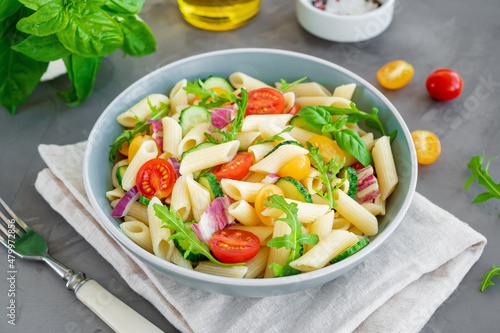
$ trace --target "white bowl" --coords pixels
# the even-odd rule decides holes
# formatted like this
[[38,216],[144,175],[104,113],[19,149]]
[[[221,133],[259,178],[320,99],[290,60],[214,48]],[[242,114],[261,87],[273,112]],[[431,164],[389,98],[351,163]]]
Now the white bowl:
[[[145,76],[123,91],[104,111],[94,126],[89,137],[84,158],[83,175],[86,192],[102,226],[131,253],[144,263],[172,279],[197,289],[234,296],[259,297],[292,293],[321,285],[345,273],[362,262],[386,240],[401,222],[411,202],[416,187],[417,173],[416,153],[410,133],[401,116],[392,104],[372,85],[357,75],[333,63],[307,55],[283,50],[263,49],[234,49],[207,53],[189,57],[167,65]],[[280,278],[266,279],[239,279],[216,276],[186,269],[175,265],[151,254],[137,245],[119,229],[120,220],[112,217],[109,203],[104,193],[112,188],[111,179],[112,164],[108,160],[109,146],[124,129],[115,121],[118,115],[135,104],[149,94],[170,91],[176,83],[182,79],[193,80],[214,75],[226,77],[237,71],[241,71],[269,83],[281,78],[289,82],[306,75],[313,81],[317,81],[332,91],[338,85],[354,82],[357,86],[353,99],[360,110],[369,110],[373,107],[378,107],[380,120],[388,131],[398,130],[398,134],[392,145],[395,162],[399,178],[399,184],[388,199],[386,214],[379,219],[379,234],[369,237],[370,244],[357,253],[338,263],[312,272]]]
[[359,15],[336,15],[317,8],[312,5],[311,0],[296,0],[296,11],[297,19],[304,29],[316,36],[327,40],[339,42],[361,42],[372,38],[380,34],[387,29],[391,22],[394,14],[395,0],[380,0],[381,6],[367,13]]

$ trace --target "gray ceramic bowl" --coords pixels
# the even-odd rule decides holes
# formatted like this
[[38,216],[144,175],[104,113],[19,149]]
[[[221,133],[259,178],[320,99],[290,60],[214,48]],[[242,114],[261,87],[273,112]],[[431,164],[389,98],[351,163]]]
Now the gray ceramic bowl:
[[[84,160],[84,178],[85,188],[90,201],[98,216],[100,222],[110,235],[144,263],[172,279],[197,289],[234,296],[259,297],[292,293],[319,286],[336,278],[358,265],[377,249],[397,227],[403,218],[410,204],[415,190],[417,175],[417,167],[416,156],[410,133],[401,116],[392,104],[377,90],[362,78],[339,66],[324,60],[307,55],[283,50],[265,49],[233,49],[202,54],[183,59],[163,67],[137,81],[120,94],[104,111],[94,126],[89,138]],[[112,165],[108,160],[109,146],[123,129],[116,121],[117,115],[136,103],[148,94],[168,92],[180,79],[192,80],[213,75],[225,77],[236,71],[244,72],[265,82],[272,83],[281,78],[290,82],[304,76],[308,76],[310,80],[319,82],[331,90],[338,85],[355,82],[357,86],[353,98],[359,109],[368,110],[376,106],[380,111],[380,119],[389,132],[397,128],[398,135],[392,146],[400,182],[388,200],[386,216],[379,218],[379,233],[371,239],[371,243],[363,250],[341,262],[316,271],[289,277],[269,279],[237,279],[214,276],[185,269],[165,261],[143,250],[122,233],[119,227],[119,221],[111,217],[111,209],[104,193],[112,188],[110,177]]]

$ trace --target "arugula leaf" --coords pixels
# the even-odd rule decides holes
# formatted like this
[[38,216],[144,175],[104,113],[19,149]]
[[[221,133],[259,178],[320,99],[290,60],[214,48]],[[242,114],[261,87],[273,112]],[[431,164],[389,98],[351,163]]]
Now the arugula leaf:
[[284,140],[284,138],[278,135],[289,132],[294,128],[294,126],[290,126],[285,128],[279,133],[269,137],[261,141],[257,140],[255,141],[254,145],[265,143],[267,142],[282,141]]
[[484,291],[486,287],[494,285],[494,283],[490,280],[492,279],[494,275],[500,275],[500,265],[498,266],[493,266],[492,270],[488,271],[486,274],[486,275],[481,284],[481,292],[485,292]]
[[25,55],[35,60],[46,62],[52,61],[69,56],[71,53],[60,43],[58,39],[55,35],[51,35],[43,37],[39,37],[34,35],[31,35],[19,44],[12,46],[12,49]]
[[109,0],[103,8],[104,9],[112,13],[122,15],[127,15],[136,14],[140,12],[145,1],[146,0]]
[[168,207],[158,204],[153,204],[155,215],[162,220],[162,228],[168,228],[176,231],[168,239],[167,241],[174,239],[186,241],[189,245],[188,249],[184,252],[184,259],[191,253],[204,255],[213,263],[223,266],[240,266],[245,265],[245,263],[227,264],[219,261],[213,257],[207,245],[198,240],[195,233],[191,228],[187,228],[173,207],[168,208]]
[[22,5],[21,3],[17,1],[5,0],[0,0],[0,22],[1,22],[17,12],[21,7]]
[[282,92],[298,84],[307,79],[307,77],[304,77],[300,79],[293,82],[289,84],[283,79],[280,79],[280,81],[282,85],[280,89],[277,90],[281,92]]
[[57,36],[64,46],[73,53],[87,57],[100,57],[111,53],[123,45],[124,41],[123,34],[117,22],[109,16],[106,12],[99,8],[94,8],[88,7],[79,11],[73,7],[69,7],[68,11],[70,15],[68,23],[64,30],[57,32]]
[[361,163],[366,167],[371,163],[371,155],[365,143],[361,138],[357,132],[351,129],[343,129],[335,132],[335,139],[340,148],[346,152],[351,154]]
[[298,274],[301,272],[289,266],[289,263],[297,259],[301,256],[301,251],[304,244],[314,245],[318,243],[319,239],[316,234],[303,234],[301,229],[302,225],[297,216],[298,210],[296,203],[287,203],[283,197],[278,195],[273,195],[267,198],[271,201],[269,202],[265,202],[264,205],[276,208],[282,211],[286,214],[286,217],[275,219],[286,223],[290,226],[291,230],[290,234],[286,234],[280,237],[272,238],[267,244],[268,247],[282,248],[291,249],[290,255],[285,266],[282,266],[275,263],[271,264],[269,267],[274,269],[274,274],[281,277]]
[[[138,122],[133,129],[123,131],[123,133],[115,139],[115,142],[111,145],[109,160],[112,162],[114,162],[118,149],[125,143],[130,143],[137,134],[147,132],[147,134],[150,134],[150,127],[149,123],[145,120]],[[161,102],[159,109],[152,105],[148,98],[148,103],[150,108],[153,112],[148,119],[153,120],[159,120],[169,112],[170,106]]]
[[124,37],[124,43],[121,48],[124,52],[126,54],[136,57],[152,53],[156,51],[156,41],[150,29],[136,14],[132,16],[128,16],[124,18],[119,17],[115,18],[119,25]]
[[186,92],[201,96],[201,99],[198,105],[203,106],[207,108],[212,108],[219,107],[228,102],[232,104],[236,102],[241,99],[241,98],[233,94],[227,93],[219,95],[213,90],[207,89],[203,82],[199,79],[193,82],[195,83],[187,82],[187,86],[183,88]]
[[100,67],[102,57],[82,57],[76,54],[72,54],[69,56],[64,58],[64,62],[66,66],[69,77],[71,81],[72,88],[67,91],[58,92],[58,96],[59,96],[68,102],[67,106],[78,106],[89,97],[93,89],[96,75]]
[[40,8],[32,15],[26,18],[21,19],[17,24],[17,29],[23,32],[41,37],[56,33],[65,28],[69,21],[69,14],[64,4],[64,0],[54,0],[44,5]]
[[39,82],[41,77],[46,70],[48,65],[46,62],[37,61],[11,49],[11,45],[20,42],[25,35],[16,30],[16,22],[21,18],[29,15],[33,12],[23,6],[19,11],[0,23],[0,62],[2,65],[0,67],[0,102],[11,114],[15,114],[17,106],[26,100]]
[[315,147],[308,141],[306,141],[307,147],[309,151],[308,155],[310,159],[312,164],[322,175],[313,178],[320,179],[327,188],[327,192],[324,192],[319,189],[314,189],[316,193],[328,201],[329,206],[332,210],[337,207],[334,197],[334,191],[338,189],[344,183],[345,179],[338,183],[334,186],[331,185],[333,181],[345,162],[346,161],[339,162],[338,156],[332,159],[325,163],[323,157],[320,153],[320,149]]
[[477,178],[479,184],[486,188],[489,192],[484,192],[480,194],[474,199],[473,203],[479,203],[484,202],[492,198],[500,199],[500,181],[498,184],[494,182],[490,175],[488,173],[489,166],[492,160],[496,159],[498,157],[492,157],[487,163],[485,169],[481,168],[484,160],[484,150],[482,155],[472,157],[467,166],[472,172],[472,174],[467,180],[464,187],[464,190],[467,190],[475,179]]

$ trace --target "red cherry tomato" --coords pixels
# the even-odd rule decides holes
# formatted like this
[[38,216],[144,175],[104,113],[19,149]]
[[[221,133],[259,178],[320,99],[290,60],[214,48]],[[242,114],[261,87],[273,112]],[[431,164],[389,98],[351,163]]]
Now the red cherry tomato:
[[453,99],[457,97],[461,94],[463,83],[462,79],[459,74],[452,70],[448,69],[440,69],[431,73],[428,77],[426,83],[426,87],[430,95],[434,98],[441,101],[447,101]]
[[161,158],[155,158],[145,163],[139,170],[136,177],[136,182],[137,188],[141,196],[151,199],[155,196],[161,199],[166,198],[172,193],[173,187],[176,180],[175,171],[171,163]]
[[234,229],[228,229],[215,232],[209,242],[210,248],[215,257],[222,262],[227,263],[237,263],[246,262],[254,257],[258,252],[260,248],[260,241],[258,237],[252,233],[247,231]]
[[288,112],[288,114],[296,115],[300,110],[301,109],[296,103]]
[[248,92],[248,102],[246,111],[245,115],[264,114],[279,114],[283,113],[285,106],[285,99],[282,93],[274,89],[270,88],[262,88]]
[[240,180],[248,174],[249,170],[253,163],[253,153],[245,152],[238,152],[235,156],[231,161],[217,166],[212,172],[217,178],[219,181],[225,178],[227,179]]

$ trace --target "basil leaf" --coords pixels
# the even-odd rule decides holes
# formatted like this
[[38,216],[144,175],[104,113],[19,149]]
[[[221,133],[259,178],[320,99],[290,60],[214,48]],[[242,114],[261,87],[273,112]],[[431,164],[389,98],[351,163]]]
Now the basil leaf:
[[60,43],[58,39],[55,35],[51,35],[42,37],[31,35],[22,42],[18,44],[13,46],[12,49],[25,55],[35,60],[47,62],[56,60],[70,55],[70,52]]
[[66,27],[69,20],[68,11],[64,7],[63,0],[53,0],[42,7],[32,15],[26,18],[20,20],[17,24],[17,29],[23,32],[41,37],[56,33]]
[[78,106],[90,96],[94,85],[96,75],[101,63],[102,57],[83,57],[72,53],[69,57],[65,57],[64,60],[72,85],[72,89],[58,93],[59,96],[67,101],[69,106]]
[[335,132],[335,139],[340,148],[345,151],[351,154],[361,163],[365,166],[368,166],[371,162],[371,158],[370,153],[367,148],[366,144],[361,138],[357,132],[351,129],[343,129]]
[[11,0],[5,0],[3,1],[12,2],[19,2],[21,3],[28,8],[32,9],[33,10],[37,10],[42,7],[48,3],[52,1],[53,0],[19,0],[15,1]]
[[87,8],[79,12],[74,9],[70,10],[70,18],[66,29],[57,33],[57,36],[61,42],[68,50],[81,56],[90,57],[97,57],[106,55],[111,53],[123,45],[123,35],[117,22],[115,21],[101,9]]
[[140,12],[145,1],[146,0],[109,0],[103,8],[108,11],[115,14],[124,15],[136,14]]
[[[322,110],[323,109],[332,115],[346,115],[354,113],[356,113],[357,110],[349,109],[345,108],[341,108],[333,106],[321,106]],[[351,103],[351,107],[353,104],[354,103]]]
[[297,115],[303,119],[306,123],[314,129],[318,130],[322,130],[325,125],[331,123],[331,115],[322,108],[314,106],[306,106],[299,111]]
[[391,132],[389,136],[390,138],[390,143],[394,142],[393,141],[396,137],[398,132],[396,128],[395,130]]
[[29,15],[33,12],[26,8],[22,8],[17,12],[8,18],[0,23],[0,62],[2,65],[0,67],[0,102],[11,114],[15,113],[17,106],[26,100],[39,82],[42,75],[46,70],[48,65],[47,63],[34,60],[26,56],[11,49],[12,43],[17,43],[23,37],[21,33],[16,30],[16,22],[21,18]]
[[355,114],[347,117],[347,122],[350,123],[356,123],[363,120],[371,118],[370,117],[370,116],[366,114]]
[[17,1],[9,0],[0,0],[0,22],[6,19],[10,16],[17,12],[21,6],[21,3]]
[[140,56],[153,53],[156,49],[156,41],[150,29],[137,15],[133,16],[129,16],[125,18],[118,18],[117,20],[124,37],[124,43],[122,49],[124,53],[133,56]]

